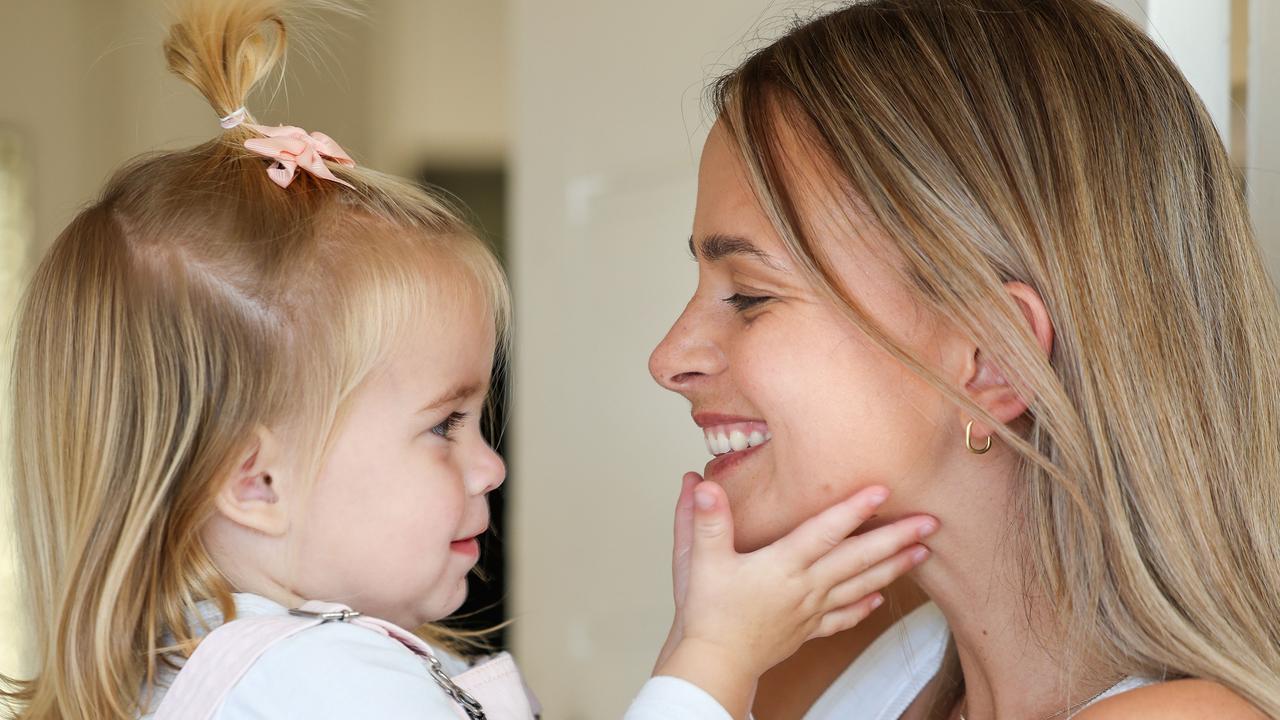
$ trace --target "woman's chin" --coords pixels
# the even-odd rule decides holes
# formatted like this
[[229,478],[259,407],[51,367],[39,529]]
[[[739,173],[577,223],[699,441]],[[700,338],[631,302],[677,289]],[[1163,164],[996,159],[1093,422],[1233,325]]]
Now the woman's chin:
[[[785,536],[800,523],[792,524],[778,518],[775,512],[772,517],[768,514],[758,514],[751,512],[749,507],[744,507],[743,512],[733,511],[735,550],[740,553],[753,552],[771,544]],[[732,496],[730,500],[732,507]]]

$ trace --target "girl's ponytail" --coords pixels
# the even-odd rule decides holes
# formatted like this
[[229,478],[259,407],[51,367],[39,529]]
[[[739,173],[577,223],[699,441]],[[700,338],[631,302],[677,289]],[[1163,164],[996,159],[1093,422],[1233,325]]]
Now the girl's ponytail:
[[185,79],[203,95],[220,117],[227,117],[244,106],[250,91],[284,59],[287,39],[286,24],[281,0],[262,0],[226,3],[188,0],[182,7],[182,15],[171,27],[163,46],[169,69]]

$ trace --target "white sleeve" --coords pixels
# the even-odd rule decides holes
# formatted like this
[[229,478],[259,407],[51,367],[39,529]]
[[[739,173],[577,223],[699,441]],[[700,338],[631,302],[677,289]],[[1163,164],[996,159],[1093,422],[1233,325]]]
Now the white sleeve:
[[455,720],[457,716],[451,700],[437,686],[418,657],[395,640],[365,628],[345,623],[327,623],[298,633],[274,645],[256,661],[234,687],[215,716],[216,720],[347,720],[351,718],[385,718],[389,720]]
[[669,676],[657,676],[648,680],[624,715],[624,720],[732,720],[731,715],[707,692],[686,680]]

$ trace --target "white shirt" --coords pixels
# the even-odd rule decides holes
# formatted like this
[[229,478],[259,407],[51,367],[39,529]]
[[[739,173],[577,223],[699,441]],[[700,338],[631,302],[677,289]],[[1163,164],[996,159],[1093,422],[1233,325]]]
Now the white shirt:
[[[803,720],[840,720],[848,718],[863,720],[897,720],[941,668],[950,637],[945,617],[935,603],[929,602],[919,607],[890,627],[859,655],[825,691],[805,715]],[[1123,692],[1154,683],[1159,680],[1136,676],[1126,678],[1087,703],[1082,708]]]
[[[215,716],[216,720],[336,720],[340,718],[432,719],[453,720],[456,716],[450,700],[431,678],[423,661],[396,640],[355,625],[333,622],[307,629],[271,646],[235,685]],[[730,720],[730,716],[708,693],[686,681],[670,677],[649,679],[625,715],[625,720]],[[288,613],[287,608],[256,594],[234,593],[237,617]],[[151,719],[175,673],[165,668],[160,671],[154,696],[141,720]],[[454,676],[468,667],[460,658],[436,651],[447,673]],[[205,601],[198,606],[210,629],[220,625],[222,617],[213,603]]]
[[924,603],[885,631],[854,660],[824,692],[804,716],[804,720],[840,720],[848,718],[863,720],[897,720],[941,668],[949,639],[949,630],[944,616],[934,603]]

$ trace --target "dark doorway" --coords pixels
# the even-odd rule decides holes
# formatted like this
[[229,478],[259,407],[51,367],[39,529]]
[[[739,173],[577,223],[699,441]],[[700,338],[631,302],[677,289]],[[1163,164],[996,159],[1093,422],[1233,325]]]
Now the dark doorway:
[[[418,177],[421,182],[455,199],[468,220],[493,247],[505,266],[506,184],[505,168],[499,167],[455,168],[432,167],[421,172]],[[477,571],[470,576],[468,598],[447,625],[458,629],[479,630],[496,627],[506,619],[506,565],[504,537],[507,515],[505,511],[506,488],[511,480],[508,475],[508,482],[490,495],[491,531],[481,538],[481,557]],[[491,420],[485,422],[489,443],[506,458],[507,390],[507,374],[499,369],[494,378]],[[508,649],[506,629],[493,632],[487,642],[495,651]],[[506,358],[506,366],[510,366],[511,358]]]

